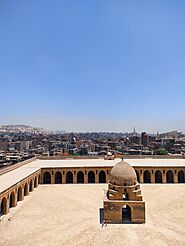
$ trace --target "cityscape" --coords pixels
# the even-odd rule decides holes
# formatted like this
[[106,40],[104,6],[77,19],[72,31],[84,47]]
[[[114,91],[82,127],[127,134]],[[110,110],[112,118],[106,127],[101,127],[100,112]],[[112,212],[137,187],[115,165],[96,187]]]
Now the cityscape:
[[0,127],[0,159],[1,167],[14,164],[21,161],[31,158],[35,156],[55,157],[61,158],[86,156],[92,158],[103,157],[109,152],[116,157],[136,156],[159,155],[167,155],[182,158],[185,156],[185,136],[182,132],[174,131],[164,133],[150,134],[145,132],[137,133],[134,127],[132,132],[128,133],[105,132],[69,133],[65,132],[61,133],[48,131],[41,128],[36,128],[22,125],[16,126],[9,125]]

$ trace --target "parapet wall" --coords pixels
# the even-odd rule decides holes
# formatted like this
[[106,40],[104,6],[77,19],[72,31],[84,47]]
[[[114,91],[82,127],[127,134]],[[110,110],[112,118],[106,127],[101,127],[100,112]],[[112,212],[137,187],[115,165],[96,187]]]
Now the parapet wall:
[[21,162],[19,162],[16,164],[10,165],[12,166],[2,167],[0,170],[0,175],[1,175],[16,169],[22,166],[32,162],[36,160],[38,158],[34,157],[32,158],[31,158]]
[[[115,156],[115,158],[132,159],[185,159],[185,156],[179,155],[118,155],[120,156]],[[41,160],[55,160],[72,159],[104,159],[104,156],[38,156],[37,158]]]

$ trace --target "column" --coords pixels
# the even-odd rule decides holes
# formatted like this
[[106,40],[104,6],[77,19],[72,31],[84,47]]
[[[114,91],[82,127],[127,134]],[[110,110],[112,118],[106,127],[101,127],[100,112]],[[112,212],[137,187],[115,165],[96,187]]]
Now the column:
[[140,174],[140,183],[143,183],[143,173],[141,174],[140,172],[139,176]]
[[151,173],[151,183],[155,183],[155,174],[153,173]]
[[51,174],[51,184],[54,184],[55,182],[55,178],[54,171],[53,171],[49,174]]
[[96,170],[95,173],[95,183],[99,183],[99,171]]
[[76,184],[77,184],[77,172],[74,173],[73,171],[73,183]]
[[165,183],[166,183],[166,172],[162,174],[162,182]]
[[177,173],[175,174],[174,175],[174,183],[178,183],[178,177]]
[[87,184],[88,182],[88,173],[85,169],[84,174],[84,183]]

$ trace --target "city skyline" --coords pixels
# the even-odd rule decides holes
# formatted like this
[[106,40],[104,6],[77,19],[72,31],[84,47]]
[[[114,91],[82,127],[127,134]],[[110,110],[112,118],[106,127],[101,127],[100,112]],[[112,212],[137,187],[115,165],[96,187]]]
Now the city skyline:
[[0,88],[2,92],[0,99],[1,108],[0,119],[0,125],[9,124],[22,124],[40,127],[50,130],[62,130],[79,132],[92,131],[112,131],[119,132],[132,130],[134,125],[138,132],[163,132],[177,130],[185,132],[185,99],[184,95],[185,87],[185,45],[185,18],[184,14],[185,6],[184,1],[134,1],[130,2],[122,1],[95,1],[91,2],[79,1],[51,1],[30,2],[20,1],[15,3],[6,1],[0,3],[0,26],[1,30],[0,47]]

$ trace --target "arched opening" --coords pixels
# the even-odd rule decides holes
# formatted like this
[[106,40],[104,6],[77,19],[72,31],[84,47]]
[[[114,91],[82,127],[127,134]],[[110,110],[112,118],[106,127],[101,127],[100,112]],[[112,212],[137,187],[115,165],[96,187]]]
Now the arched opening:
[[106,183],[106,175],[104,171],[100,171],[99,174],[99,183]]
[[4,197],[1,202],[0,212],[0,216],[4,215],[5,213],[6,215],[7,205],[7,201],[5,197]]
[[62,182],[62,176],[61,172],[57,171],[55,174],[55,184],[61,184]]
[[178,183],[185,183],[185,176],[183,171],[182,170],[178,172]]
[[140,184],[140,179],[139,172],[136,170],[135,170],[137,178],[137,180]]
[[131,221],[131,207],[127,205],[125,205],[124,207],[123,205],[122,212],[122,223],[130,223]]
[[91,172],[88,172],[88,183],[95,183],[95,173],[93,171],[89,171]]
[[84,183],[84,173],[81,171],[80,170],[77,174],[77,183]]
[[10,196],[9,208],[14,207],[15,207],[15,194],[13,191]]
[[33,190],[33,181],[31,180],[29,184],[29,192],[32,192]]
[[166,182],[169,183],[174,183],[173,172],[170,170],[168,170],[166,174]]
[[41,175],[39,175],[38,180],[38,184],[41,184]]
[[44,174],[44,178],[43,183],[46,184],[51,184],[51,174],[49,172],[45,172]]
[[28,189],[28,184],[26,183],[24,187],[24,196],[28,196],[28,192],[29,194]]
[[22,187],[21,186],[18,188],[17,201],[22,201],[23,200],[23,196]]
[[157,170],[155,173],[155,183],[162,183],[162,175],[161,171]]
[[144,183],[151,183],[151,176],[149,171],[148,170],[144,171],[144,175],[143,173],[144,177]]
[[66,183],[73,183],[73,173],[70,171],[69,170],[66,174]]
[[37,186],[37,177],[35,177],[34,182],[34,188],[38,187]]

